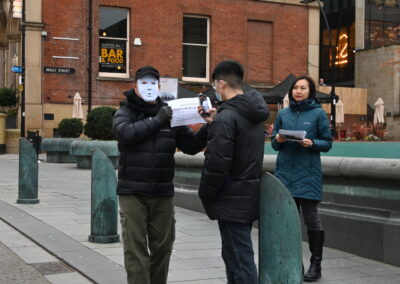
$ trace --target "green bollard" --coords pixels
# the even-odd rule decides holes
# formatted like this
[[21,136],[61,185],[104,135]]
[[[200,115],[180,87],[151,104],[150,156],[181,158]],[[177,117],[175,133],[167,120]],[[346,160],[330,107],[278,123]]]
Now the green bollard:
[[301,225],[299,216],[295,202],[291,195],[284,185],[275,177],[266,172],[261,178],[260,191],[260,209],[259,232],[259,264],[260,284],[298,284],[303,283],[302,266],[302,250]]
[[92,151],[91,192],[91,234],[89,237],[89,242],[102,243],[110,243],[119,242],[118,227],[118,206],[116,192],[117,180],[114,167],[109,158],[99,149],[95,149]]
[[19,143],[19,175],[18,192],[18,196],[17,203],[22,204],[35,204],[39,203],[38,194],[38,159],[37,154],[32,144],[28,140],[24,138],[20,138]]

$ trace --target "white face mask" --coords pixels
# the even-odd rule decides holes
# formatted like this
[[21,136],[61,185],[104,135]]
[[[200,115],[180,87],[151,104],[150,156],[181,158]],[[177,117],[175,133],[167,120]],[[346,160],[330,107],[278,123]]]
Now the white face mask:
[[137,80],[137,85],[139,93],[143,100],[147,102],[155,102],[157,99],[159,95],[159,90],[158,81],[155,77],[151,76],[145,76]]

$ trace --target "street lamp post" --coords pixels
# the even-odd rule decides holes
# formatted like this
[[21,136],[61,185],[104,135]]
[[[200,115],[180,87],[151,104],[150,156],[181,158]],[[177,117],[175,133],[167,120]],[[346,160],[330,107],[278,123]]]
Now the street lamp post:
[[328,31],[329,47],[329,54],[330,60],[334,60],[330,69],[331,87],[330,97],[331,101],[331,114],[330,118],[331,126],[331,130],[333,138],[336,136],[336,102],[338,98],[335,92],[335,75],[336,77],[335,70],[336,72],[335,65],[335,60],[336,56],[334,57],[333,58],[332,47],[332,35],[329,23],[328,22],[325,12],[321,4],[320,0],[301,0],[300,3],[304,4],[308,4],[317,1],[320,10],[325,22]]

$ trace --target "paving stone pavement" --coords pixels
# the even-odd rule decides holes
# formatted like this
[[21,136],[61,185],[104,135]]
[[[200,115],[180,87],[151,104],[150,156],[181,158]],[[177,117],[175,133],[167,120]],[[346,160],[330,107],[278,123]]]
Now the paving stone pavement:
[[[0,212],[4,212],[0,217],[11,225],[18,225],[19,230],[25,232],[27,236],[22,236],[20,232],[4,223],[0,222],[0,242],[4,243],[0,258],[2,258],[3,251],[10,254],[10,250],[23,262],[41,275],[32,264],[59,262],[58,256],[69,249],[69,255],[72,261],[76,256],[84,259],[87,252],[93,257],[103,258],[116,266],[117,271],[123,271],[123,252],[121,243],[107,244],[97,244],[88,242],[88,237],[90,233],[90,170],[78,169],[75,164],[50,164],[42,161],[39,166],[39,204],[32,205],[16,204],[18,193],[18,155],[0,155]],[[173,284],[213,284],[226,283],[224,267],[220,254],[221,246],[217,223],[209,220],[204,214],[176,207],[177,230],[176,239],[172,256],[168,283]],[[323,277],[318,283],[325,284],[400,284],[400,268],[363,258],[344,252],[328,248],[324,248]],[[103,283],[113,283],[107,280],[107,271],[89,271],[95,264],[90,268],[81,269],[72,265],[71,271],[52,275],[42,275],[41,279],[49,282],[13,282],[18,283],[90,283],[82,274],[90,278],[96,273],[98,277],[105,277]],[[23,224],[24,219],[34,218],[42,223],[40,230],[46,231],[46,227],[57,230],[65,240],[70,239],[75,248],[58,248],[54,246],[45,247],[46,243],[40,243],[45,249],[38,246],[36,238],[46,234],[36,231],[27,224]],[[21,212],[30,218],[16,218],[8,215],[6,206],[17,212]],[[303,251],[304,265],[308,265],[309,252],[306,244],[303,244]],[[258,230],[254,229],[252,234],[255,250],[258,251]],[[0,266],[0,275],[10,271]],[[86,265],[82,259],[82,267]],[[18,236],[26,239],[21,240]]]
[[27,264],[20,258],[10,249],[1,242],[0,243],[0,283],[4,284],[21,283],[27,283],[38,284],[51,283],[35,269],[31,266]]

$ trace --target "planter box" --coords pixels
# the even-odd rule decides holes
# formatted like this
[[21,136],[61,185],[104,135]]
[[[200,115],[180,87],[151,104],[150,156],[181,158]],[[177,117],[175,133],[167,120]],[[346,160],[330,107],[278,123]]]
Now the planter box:
[[46,161],[49,163],[76,163],[77,161],[76,157],[69,154],[70,150],[70,146],[72,142],[81,140],[77,138],[47,138],[42,141],[41,146],[42,151],[46,151]]
[[90,140],[78,140],[80,141],[75,141],[71,143],[70,150],[70,155],[76,156],[77,162],[77,168],[91,169],[91,157],[93,149],[99,149],[107,156],[108,156],[112,163],[115,169],[118,167],[118,162],[119,154],[117,141],[112,141]]

